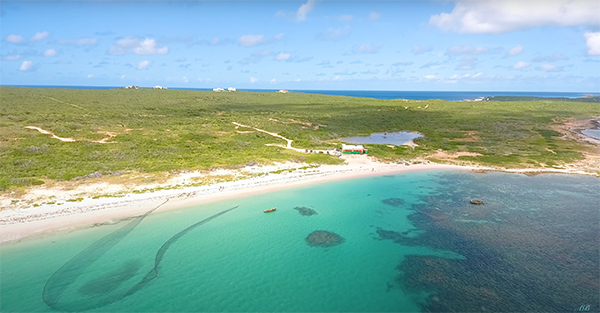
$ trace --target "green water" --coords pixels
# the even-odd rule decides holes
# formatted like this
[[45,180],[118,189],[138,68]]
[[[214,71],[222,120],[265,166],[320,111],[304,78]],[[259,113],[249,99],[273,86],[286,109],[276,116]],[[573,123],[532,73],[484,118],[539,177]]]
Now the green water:
[[[414,228],[408,220],[409,208],[436,187],[435,179],[437,172],[423,172],[394,177],[376,177],[320,184],[196,207],[150,214],[118,243],[95,261],[67,286],[60,286],[60,280],[70,280],[68,272],[54,284],[65,290],[54,292],[55,301],[65,304],[61,310],[79,311],[85,303],[107,296],[109,304],[91,310],[107,312],[175,311],[419,311],[419,305],[428,294],[424,292],[405,294],[395,281],[396,267],[406,255],[412,254],[437,256],[447,258],[462,258],[456,253],[424,247],[401,247],[388,241],[374,240],[377,226],[405,232]],[[1,260],[1,311],[54,311],[43,300],[42,294],[45,284],[54,272],[94,242],[124,226],[128,221],[107,225],[3,245]],[[172,236],[189,226],[212,215],[235,206],[239,207],[192,230],[170,246],[159,266],[160,275],[136,292],[120,299],[110,299],[113,293],[117,297],[137,284],[154,267],[157,250]],[[304,239],[314,230],[324,230],[336,233],[345,239],[344,244],[326,248],[309,246]],[[401,197],[405,203],[398,207],[382,204],[382,200],[391,197]],[[311,207],[318,215],[301,216],[295,206]],[[263,209],[277,207],[277,212],[264,214]]]
[[[598,178],[552,175],[532,177],[510,174],[477,174],[461,171],[428,171],[324,183],[189,208],[155,213],[113,224],[60,233],[1,246],[0,265],[0,312],[74,311],[123,312],[370,312],[477,311],[489,303],[515,311],[559,311],[586,304],[598,310],[597,287],[598,275],[598,219],[600,192]],[[316,229],[332,232],[344,238],[343,243],[327,248],[311,246],[304,239]],[[564,286],[559,298],[549,287],[558,285],[552,278],[561,278]],[[304,216],[294,207],[306,207],[317,211],[316,215]],[[486,200],[485,206],[472,206],[468,202],[471,197]],[[563,299],[562,303],[543,306],[553,299]],[[277,207],[277,211],[266,214],[262,210]],[[533,272],[536,278],[521,279]]]

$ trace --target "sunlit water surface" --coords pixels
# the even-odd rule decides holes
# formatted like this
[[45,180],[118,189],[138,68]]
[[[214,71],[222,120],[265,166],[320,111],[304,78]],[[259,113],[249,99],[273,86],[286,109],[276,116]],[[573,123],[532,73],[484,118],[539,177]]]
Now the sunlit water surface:
[[[178,210],[152,213],[146,217],[2,245],[0,274],[1,311],[195,312],[242,311],[332,312],[337,311],[368,312],[467,311],[504,308],[508,311],[559,311],[587,304],[598,310],[598,219],[599,179],[589,177],[549,175],[530,177],[513,174],[477,174],[460,171],[428,171],[324,183]],[[306,237],[318,229],[342,236],[343,241],[328,247],[309,245]],[[318,214],[302,215],[295,207],[310,208]],[[473,198],[484,200],[486,205],[476,206],[468,203]],[[262,210],[277,206],[277,211],[266,214]]]

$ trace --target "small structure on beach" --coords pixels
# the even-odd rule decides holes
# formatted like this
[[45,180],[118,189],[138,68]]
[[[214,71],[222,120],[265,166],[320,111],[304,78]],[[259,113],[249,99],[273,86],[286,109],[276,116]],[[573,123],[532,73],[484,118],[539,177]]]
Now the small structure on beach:
[[367,154],[368,152],[367,148],[366,150],[362,145],[350,145],[342,144],[342,153],[345,154]]

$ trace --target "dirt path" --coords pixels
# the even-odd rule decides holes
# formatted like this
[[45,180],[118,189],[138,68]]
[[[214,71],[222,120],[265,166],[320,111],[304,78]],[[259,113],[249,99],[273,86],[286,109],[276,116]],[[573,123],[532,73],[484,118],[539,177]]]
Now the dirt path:
[[43,96],[41,97],[46,98],[60,103],[69,105],[80,109],[84,110],[86,109],[82,107],[74,104],[63,101],[50,97],[46,96]]
[[253,127],[244,125],[241,124],[236,122],[232,122],[233,124],[238,126],[241,127],[254,129],[257,131],[265,133],[270,135],[284,140],[287,142],[287,146],[276,145],[276,146],[280,146],[288,149],[299,150],[303,150],[301,149],[293,148],[291,145],[293,141],[293,140],[288,139],[276,133],[271,132]]
[[43,134],[46,134],[51,136],[51,138],[57,139],[63,142],[68,142],[85,141],[97,143],[118,143],[116,142],[108,142],[110,139],[117,136],[117,133],[113,132],[111,132],[105,131],[107,132],[100,131],[97,133],[101,133],[106,135],[109,136],[99,140],[83,139],[78,139],[72,138],[60,137],[49,131],[35,126],[27,126],[24,128],[36,130]]

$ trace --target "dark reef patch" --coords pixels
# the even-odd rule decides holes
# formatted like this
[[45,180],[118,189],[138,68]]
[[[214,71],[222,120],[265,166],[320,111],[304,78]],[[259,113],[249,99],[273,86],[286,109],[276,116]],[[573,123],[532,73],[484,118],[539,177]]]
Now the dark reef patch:
[[[442,177],[435,193],[422,199],[423,203],[411,206],[414,213],[409,216],[412,224],[425,232],[414,238],[401,232],[377,228],[378,239],[409,246],[427,246],[437,249],[455,251],[466,259],[449,259],[420,255],[409,255],[397,267],[398,273],[396,280],[406,292],[420,293],[426,291],[432,293],[421,307],[424,312],[572,312],[588,304],[589,311],[600,311],[600,271],[598,221],[600,217],[597,205],[600,195],[597,178],[545,175],[530,177],[518,175],[494,173],[485,175],[469,174],[448,174]],[[464,195],[476,192],[487,196],[486,206],[470,206]]]
[[400,198],[388,198],[381,201],[384,204],[389,205],[395,207],[399,207],[403,205],[404,204],[404,200]]
[[308,245],[316,247],[330,247],[342,244],[346,240],[339,235],[335,233],[321,230],[317,230],[308,235],[305,239]]
[[296,207],[295,206],[294,210],[297,210],[300,214],[304,216],[308,216],[317,215],[318,213],[314,209],[306,207],[300,206]]

